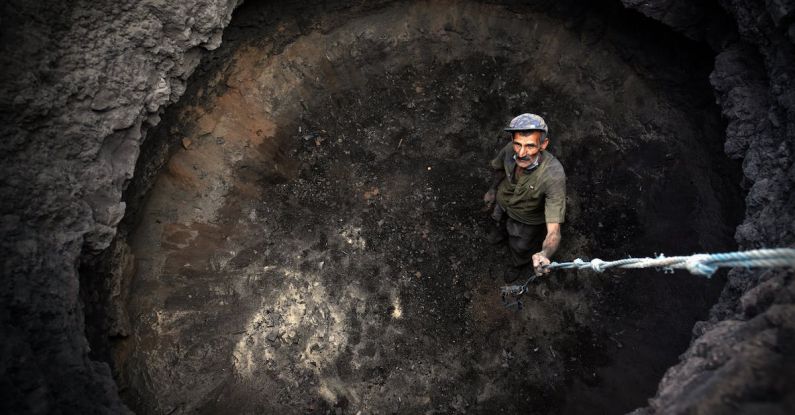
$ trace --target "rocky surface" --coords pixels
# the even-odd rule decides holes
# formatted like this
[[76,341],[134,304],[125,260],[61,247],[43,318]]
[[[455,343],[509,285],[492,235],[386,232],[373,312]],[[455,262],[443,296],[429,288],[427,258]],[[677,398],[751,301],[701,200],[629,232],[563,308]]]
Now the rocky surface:
[[2,176],[0,203],[2,230],[3,285],[0,291],[2,335],[2,382],[0,408],[6,413],[124,413],[107,365],[89,359],[79,295],[78,260],[81,254],[101,251],[109,246],[126,208],[121,199],[125,183],[132,177],[139,146],[149,127],[158,123],[163,106],[176,101],[185,90],[186,81],[205,50],[219,46],[223,27],[228,23],[237,0],[171,2],[70,2],[8,1],[1,5],[0,97]]
[[[747,189],[745,221],[738,226],[735,236],[740,248],[792,247],[795,242],[795,197],[793,191],[795,168],[792,157],[795,143],[795,1],[720,1],[720,5],[735,23],[735,27],[713,45],[720,45],[710,80],[727,121],[725,152],[732,157],[743,160],[744,184]],[[720,300],[713,308],[709,319],[694,326],[694,338],[678,365],[671,368],[662,380],[657,394],[640,413],[790,413],[795,412],[795,385],[791,381],[795,368],[795,282],[792,271],[752,271],[732,270]],[[689,19],[685,11],[693,6],[687,1],[623,1],[629,5],[695,38],[703,39],[703,35],[684,22]]]

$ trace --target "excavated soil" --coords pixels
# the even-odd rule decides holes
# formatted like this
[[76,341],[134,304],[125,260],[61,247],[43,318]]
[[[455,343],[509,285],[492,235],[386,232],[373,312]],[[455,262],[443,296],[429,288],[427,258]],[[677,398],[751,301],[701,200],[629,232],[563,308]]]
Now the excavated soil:
[[490,180],[487,162],[508,139],[499,127],[520,112],[540,112],[551,126],[552,151],[568,173],[568,211],[558,260],[688,253],[732,249],[731,233],[739,218],[738,167],[725,160],[721,149],[721,122],[706,81],[710,63],[697,58],[702,50],[625,11],[584,5],[563,17],[551,17],[534,10],[463,2],[432,2],[381,6],[366,10],[316,11],[251,3],[239,8],[220,50],[204,61],[184,99],[171,109],[146,143],[135,181],[128,191],[129,209],[124,287],[119,288],[130,333],[114,339],[110,353],[125,403],[139,413],[621,413],[646,404],[664,371],[688,345],[691,328],[717,298],[724,276],[707,280],[681,273],[633,272],[556,272],[533,284],[520,310],[503,306],[499,293],[506,252],[484,242],[488,216],[480,200]]

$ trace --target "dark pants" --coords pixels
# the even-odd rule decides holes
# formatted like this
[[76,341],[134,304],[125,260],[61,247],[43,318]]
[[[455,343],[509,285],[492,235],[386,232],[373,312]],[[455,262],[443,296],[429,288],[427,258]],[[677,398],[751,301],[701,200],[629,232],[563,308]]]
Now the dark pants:
[[531,263],[533,254],[541,251],[546,234],[546,224],[533,225],[529,225],[515,220],[507,215],[501,207],[497,204],[491,217],[497,222],[500,229],[507,233],[509,250],[511,255],[512,265],[518,267]]

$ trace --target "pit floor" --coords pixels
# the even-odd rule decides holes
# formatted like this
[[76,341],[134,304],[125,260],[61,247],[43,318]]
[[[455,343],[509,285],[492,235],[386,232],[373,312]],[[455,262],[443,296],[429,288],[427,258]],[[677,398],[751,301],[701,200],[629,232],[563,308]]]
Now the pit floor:
[[[138,317],[134,339],[118,349],[118,360],[125,362],[123,387],[131,406],[143,412],[255,413],[438,413],[461,412],[488,413],[580,413],[586,407],[604,413],[621,413],[641,405],[687,341],[689,327],[702,311],[686,302],[704,303],[718,291],[691,276],[641,272],[604,275],[561,270],[533,285],[520,310],[503,306],[499,290],[506,257],[505,247],[488,245],[484,237],[489,218],[480,200],[489,174],[483,169],[462,169],[462,159],[429,158],[416,148],[419,142],[372,143],[394,149],[376,157],[360,157],[355,143],[347,143],[332,132],[321,130],[300,132],[274,169],[259,181],[259,188],[229,192],[215,218],[207,223],[167,221],[168,212],[154,211],[133,244],[138,270],[131,296],[130,313]],[[156,206],[158,198],[178,199],[180,209],[200,209],[195,196],[180,190],[179,180],[162,180],[150,205]],[[192,144],[192,151],[225,145],[216,139]],[[564,227],[564,238],[575,231]]]
[[[520,310],[503,306],[499,292],[507,253],[484,240],[489,218],[480,200],[491,178],[486,163],[505,142],[494,114],[515,114],[532,104],[553,113],[561,139],[551,146],[568,173],[570,206],[558,260],[591,255],[604,259],[670,253],[684,254],[730,244],[732,224],[722,218],[732,199],[719,200],[726,182],[736,183],[709,154],[720,154],[716,109],[695,101],[695,109],[674,105],[639,79],[634,69],[618,73],[606,94],[595,93],[587,76],[574,83],[558,71],[533,75],[562,78],[558,88],[528,77],[523,63],[471,51],[482,39],[447,39],[484,15],[480,7],[456,9],[467,18],[447,21],[447,8],[427,15],[424,2],[412,14],[422,25],[406,28],[424,41],[395,46],[375,30],[406,14],[399,6],[342,29],[303,36],[279,51],[242,45],[229,56],[230,67],[203,74],[221,87],[188,96],[176,111],[186,119],[163,128],[164,141],[185,137],[155,182],[129,241],[136,264],[127,306],[132,332],[114,347],[115,374],[126,403],[138,413],[623,413],[644,405],[667,368],[687,346],[694,322],[705,317],[724,280],[644,271],[597,273],[560,271],[533,284]],[[343,56],[339,62],[307,61],[323,42],[330,44],[360,32],[372,37],[358,44],[328,48],[361,57],[361,63]],[[527,26],[508,10],[500,10],[492,27]],[[553,21],[545,32],[582,49],[580,37],[566,38]],[[597,68],[615,62],[603,54],[588,54]],[[636,103],[610,107],[618,95]],[[560,85],[583,89],[567,96]],[[428,42],[424,36],[441,36],[444,42]],[[398,62],[407,55],[417,59],[409,64]],[[571,97],[596,100],[584,104]]]

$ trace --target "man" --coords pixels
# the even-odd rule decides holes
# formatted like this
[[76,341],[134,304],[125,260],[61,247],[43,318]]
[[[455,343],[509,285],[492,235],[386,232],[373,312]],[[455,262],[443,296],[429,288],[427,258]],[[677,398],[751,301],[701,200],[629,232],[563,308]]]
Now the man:
[[530,264],[536,275],[549,272],[541,267],[550,263],[550,258],[557,250],[561,240],[560,225],[564,222],[565,210],[565,172],[559,161],[546,150],[549,143],[547,125],[541,116],[525,113],[514,118],[505,130],[511,134],[511,142],[505,146],[490,164],[495,171],[495,179],[491,187],[484,197],[484,201],[491,205],[496,201],[492,215],[497,224],[490,234],[491,243],[499,243],[507,234],[512,263],[506,271],[504,277],[506,282],[512,282],[521,276],[529,276]]

